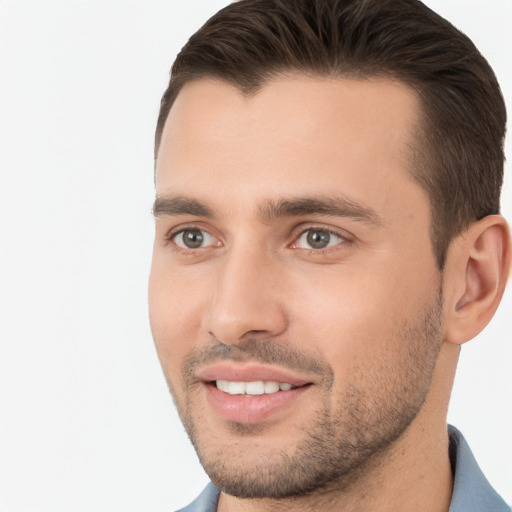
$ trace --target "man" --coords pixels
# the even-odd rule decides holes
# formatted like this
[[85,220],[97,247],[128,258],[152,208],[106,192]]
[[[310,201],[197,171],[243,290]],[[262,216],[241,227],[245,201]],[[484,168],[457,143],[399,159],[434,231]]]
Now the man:
[[446,426],[446,413],[460,347],[484,328],[500,303],[511,261],[510,233],[499,211],[506,113],[495,75],[471,42],[444,20],[415,0],[240,0],[217,13],[188,41],[173,66],[169,87],[163,97],[156,135],[156,233],[149,293],[151,325],[162,367],[183,423],[212,482],[187,511],[337,510],[342,511],[504,511],[510,509],[485,480],[460,432]]

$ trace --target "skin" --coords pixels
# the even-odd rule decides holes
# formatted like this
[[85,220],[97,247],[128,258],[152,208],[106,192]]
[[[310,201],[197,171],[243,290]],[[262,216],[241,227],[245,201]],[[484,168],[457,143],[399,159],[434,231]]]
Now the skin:
[[[506,226],[498,217],[469,231],[452,245],[444,277],[437,268],[430,238],[429,198],[411,176],[409,148],[420,110],[415,93],[399,82],[382,79],[362,81],[291,76],[273,80],[249,98],[228,84],[207,78],[187,84],[179,94],[166,123],[156,165],[156,232],[149,290],[150,321],[159,357],[180,415],[210,477],[223,490],[218,510],[329,510],[447,510],[452,488],[446,427],[446,411],[460,344],[484,326],[503,289],[503,277],[489,288],[491,267],[505,269],[510,259]],[[287,370],[296,355],[311,364],[292,371],[311,384],[296,401],[263,421],[248,424],[226,421],[213,410],[198,374],[207,363],[223,359],[258,363]],[[275,205],[301,198],[343,199],[344,215],[313,211],[276,211]],[[299,462],[315,471],[338,464],[325,481],[307,487],[303,476],[285,478]],[[313,453],[335,451],[337,463],[322,461],[314,468],[311,433],[322,440]],[[501,246],[502,258],[478,258],[470,251],[483,236],[489,254]],[[327,248],[312,248],[308,236],[314,232],[330,238]],[[182,233],[203,235],[203,244],[191,249],[182,241]],[[479,314],[467,311],[489,297]],[[266,497],[256,493],[257,485],[273,493]],[[169,198],[187,198],[185,208]]]

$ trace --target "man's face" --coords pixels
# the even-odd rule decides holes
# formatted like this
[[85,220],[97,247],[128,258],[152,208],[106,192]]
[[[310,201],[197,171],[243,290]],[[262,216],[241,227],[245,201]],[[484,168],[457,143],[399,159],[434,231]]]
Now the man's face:
[[400,83],[387,80],[314,79],[298,76],[272,80],[254,95],[246,97],[229,84],[205,79],[190,83],[180,92],[167,121],[157,162],[156,236],[149,292],[151,325],[160,361],[182,419],[203,464],[215,484],[230,494],[248,497],[284,497],[306,493],[334,482],[348,482],[385,452],[417,417],[427,393],[441,343],[440,280],[431,246],[429,200],[411,176],[409,150],[419,107],[414,93]]

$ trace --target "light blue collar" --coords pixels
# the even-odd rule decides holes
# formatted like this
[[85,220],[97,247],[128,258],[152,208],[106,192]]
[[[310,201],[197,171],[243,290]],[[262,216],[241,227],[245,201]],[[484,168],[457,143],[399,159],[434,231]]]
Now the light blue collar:
[[482,472],[471,451],[468,444],[462,435],[455,427],[449,426],[449,431],[452,457],[452,464],[455,468],[453,493],[449,512],[511,512],[510,508],[491,486]]

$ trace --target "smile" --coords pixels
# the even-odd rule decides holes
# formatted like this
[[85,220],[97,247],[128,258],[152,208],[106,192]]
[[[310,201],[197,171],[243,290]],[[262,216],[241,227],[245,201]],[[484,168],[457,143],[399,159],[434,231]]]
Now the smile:
[[249,424],[261,423],[271,419],[274,420],[294,413],[299,400],[305,395],[309,395],[314,386],[314,376],[286,369],[253,363],[239,363],[226,361],[213,364],[202,368],[196,373],[196,377],[203,385],[208,410],[212,412],[216,418],[225,421]]
[[239,382],[224,380],[215,380],[216,388],[225,393],[232,395],[242,395],[255,396],[267,394],[273,394],[282,391],[288,391],[296,387],[289,383],[280,383],[276,381],[267,381]]

